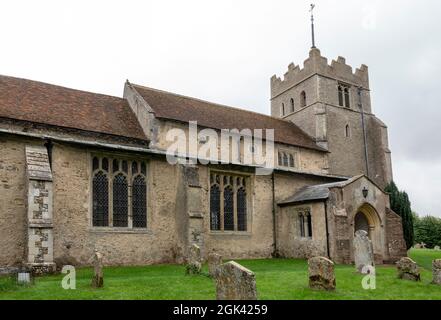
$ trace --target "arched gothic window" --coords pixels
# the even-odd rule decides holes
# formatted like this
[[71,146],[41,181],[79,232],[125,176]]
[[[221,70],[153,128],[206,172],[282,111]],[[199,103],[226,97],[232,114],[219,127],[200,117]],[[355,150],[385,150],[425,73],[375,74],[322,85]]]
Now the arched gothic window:
[[121,173],[113,177],[113,227],[128,227],[128,187],[127,178]]
[[224,187],[224,230],[229,231],[234,231],[234,195],[233,190],[231,186],[228,186]]
[[147,212],[147,198],[146,191],[147,191],[145,179],[142,175],[138,175],[133,179],[132,192],[132,210],[133,228],[147,228],[146,210]]
[[300,236],[303,237],[301,238],[306,237],[305,226],[304,220],[304,216],[301,212],[299,215],[299,222]]
[[338,87],[338,100],[339,106],[350,108],[350,87],[347,85],[343,84],[339,84]]
[[289,167],[295,167],[294,160],[294,158],[292,154],[289,154],[289,160],[288,158],[289,162]]
[[[103,227],[108,226],[109,221],[108,202],[108,180],[107,176],[104,172],[100,171],[94,175],[92,184],[93,184],[92,190],[93,202],[93,218],[92,220],[93,226],[99,227]],[[94,161],[95,164],[95,158]]]
[[283,166],[288,167],[289,165],[288,155],[285,153],[283,153]]
[[217,231],[221,230],[220,219],[220,189],[218,185],[214,183],[211,187],[210,192],[210,222],[211,230]]
[[294,100],[292,97],[290,100],[290,111],[292,114],[295,110],[295,107]]
[[298,216],[299,218],[298,222],[299,224],[299,229],[300,237],[305,238],[312,238],[313,231],[312,230],[312,221],[311,214],[309,209],[304,210],[300,211]]
[[302,91],[300,95],[300,104],[302,108],[306,107],[307,103],[306,92],[304,91]]
[[220,173],[210,173],[210,229],[213,231],[232,231],[245,232],[248,228],[247,195],[246,185],[247,186],[245,177]]
[[349,88],[345,88],[344,90],[345,102],[345,106],[346,108],[350,108],[350,101]]
[[282,103],[281,110],[281,115],[282,117],[285,116],[285,105],[286,104]]
[[247,229],[247,215],[246,196],[246,192],[244,187],[240,187],[238,191],[237,192],[237,213],[238,227],[238,231],[246,231]]
[[[143,162],[115,159],[107,158],[93,157],[92,162],[92,225],[94,227],[118,227],[147,228],[147,191],[146,164]],[[109,192],[113,197],[113,202],[110,203]]]
[[346,125],[345,130],[345,135],[346,137],[350,137],[350,126],[348,125]]
[[338,96],[339,104],[340,106],[344,106],[344,102],[343,91],[342,86],[339,85],[338,88]]

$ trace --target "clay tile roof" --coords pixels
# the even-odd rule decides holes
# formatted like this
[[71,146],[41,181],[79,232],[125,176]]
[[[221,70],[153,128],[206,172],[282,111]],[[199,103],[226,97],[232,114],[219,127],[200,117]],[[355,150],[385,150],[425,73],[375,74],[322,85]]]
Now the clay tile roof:
[[34,81],[0,75],[0,117],[76,129],[137,139],[148,140],[126,100],[116,97],[82,91]]
[[236,129],[240,130],[245,129],[275,129],[274,138],[276,142],[313,149],[321,151],[326,151],[315,144],[314,140],[293,123],[258,113],[230,107],[176,94],[146,87],[134,84],[131,84],[135,89],[152,108],[157,118],[170,119],[184,122],[193,121],[197,121],[199,126],[217,129]]

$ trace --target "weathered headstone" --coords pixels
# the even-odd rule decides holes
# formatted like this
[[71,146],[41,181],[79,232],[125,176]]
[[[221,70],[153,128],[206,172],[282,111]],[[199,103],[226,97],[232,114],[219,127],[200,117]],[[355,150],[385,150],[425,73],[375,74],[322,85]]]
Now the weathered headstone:
[[257,300],[257,293],[255,277],[254,273],[234,261],[229,262],[221,265],[216,276],[216,282],[217,300]]
[[433,283],[439,285],[441,285],[441,259],[436,259],[438,260],[434,260],[432,264],[433,278]]
[[358,272],[362,273],[365,266],[374,266],[374,256],[372,243],[368,236],[368,233],[364,230],[359,230],[355,233],[355,237],[353,243],[354,251],[354,255],[355,265]]
[[187,260],[186,273],[189,274],[200,274],[202,266],[201,251],[199,246],[195,244],[193,244],[189,249],[188,262]]
[[332,291],[336,289],[336,281],[334,269],[334,263],[327,258],[323,257],[313,257],[308,260],[309,288],[314,289]]
[[94,275],[92,281],[92,287],[96,288],[100,288],[103,287],[103,255],[97,250],[96,249],[93,257]]
[[434,249],[436,251],[440,251],[441,250],[440,246],[435,246]]
[[422,248],[421,244],[417,243],[419,244],[415,244],[414,247],[416,249],[421,249]]
[[217,274],[219,271],[219,269],[222,264],[222,256],[216,253],[210,253],[208,257],[208,263],[209,275],[214,278]]
[[398,276],[400,279],[405,279],[415,281],[421,281],[419,268],[417,264],[417,263],[410,258],[406,257],[402,257],[396,264],[397,264]]

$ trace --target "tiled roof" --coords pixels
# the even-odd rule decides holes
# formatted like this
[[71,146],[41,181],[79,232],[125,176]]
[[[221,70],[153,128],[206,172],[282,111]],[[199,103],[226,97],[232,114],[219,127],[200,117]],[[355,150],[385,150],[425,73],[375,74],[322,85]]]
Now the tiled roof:
[[137,91],[150,106],[153,110],[157,118],[169,119],[183,122],[196,121],[200,126],[217,129],[236,129],[240,130],[248,128],[252,130],[257,129],[274,129],[274,139],[276,142],[323,151],[326,151],[315,144],[314,140],[293,123],[265,115],[253,112],[217,104],[193,98],[175,94],[138,85],[132,84],[133,88]]
[[278,203],[280,206],[292,204],[296,203],[313,201],[324,200],[328,199],[330,190],[330,188],[342,188],[348,185],[365,176],[363,175],[358,175],[351,178],[341,181],[330,183],[318,185],[307,186],[302,188],[294,194],[294,195],[283,201]]
[[82,130],[137,139],[147,140],[139,123],[126,100],[121,98],[71,89],[54,85],[23,79],[5,76],[0,76],[0,117]]

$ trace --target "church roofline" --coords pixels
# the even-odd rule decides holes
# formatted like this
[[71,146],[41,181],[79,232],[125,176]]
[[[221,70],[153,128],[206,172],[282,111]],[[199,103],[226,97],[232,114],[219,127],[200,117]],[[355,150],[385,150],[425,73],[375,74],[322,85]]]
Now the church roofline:
[[[132,146],[115,143],[107,142],[92,141],[75,138],[70,138],[62,137],[52,134],[48,134],[29,132],[24,132],[19,130],[0,128],[0,134],[7,134],[45,140],[49,140],[77,145],[120,151],[128,152],[141,153],[165,157],[167,156],[167,152],[163,150],[148,148],[150,147]],[[278,168],[274,168],[274,172],[280,172],[288,174],[293,174],[339,180],[347,178],[341,176],[316,173],[292,169]],[[220,163],[219,166],[228,165],[232,165],[240,167],[246,167],[256,169],[263,169],[259,166],[255,165]],[[183,158],[188,158],[188,155],[177,155]],[[208,161],[211,159],[199,159]]]

